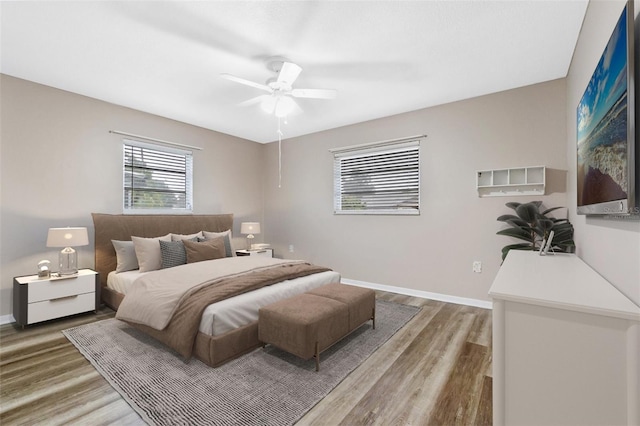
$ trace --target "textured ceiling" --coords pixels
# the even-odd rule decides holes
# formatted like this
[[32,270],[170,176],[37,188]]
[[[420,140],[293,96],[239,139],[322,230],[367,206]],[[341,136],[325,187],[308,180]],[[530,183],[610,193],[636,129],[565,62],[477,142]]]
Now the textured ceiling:
[[[303,113],[291,116],[282,127],[285,138],[292,137],[545,81],[566,76],[588,2],[584,1],[288,1],[40,2],[1,2],[1,69],[2,73],[263,143],[277,139],[277,119],[264,113],[258,105],[241,107],[237,104],[263,93],[256,89],[219,78],[222,72],[262,83],[274,75],[264,63],[269,56],[283,56],[304,68],[293,87],[337,89],[338,97],[333,100],[297,99]],[[136,129],[119,129],[136,133]]]

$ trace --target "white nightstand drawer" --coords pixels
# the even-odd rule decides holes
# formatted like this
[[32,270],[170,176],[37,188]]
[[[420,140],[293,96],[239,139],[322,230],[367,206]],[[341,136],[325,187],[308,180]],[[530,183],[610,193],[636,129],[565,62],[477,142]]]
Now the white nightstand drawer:
[[95,273],[90,275],[82,275],[72,278],[50,280],[34,281],[29,283],[28,294],[28,303],[38,302],[91,292],[95,293],[96,279]]
[[273,257],[273,249],[271,248],[266,248],[264,249],[240,250],[236,250],[236,255],[239,256],[256,256]]
[[49,300],[28,304],[27,323],[30,324],[84,312],[95,310],[96,295],[94,291],[88,293],[80,294]]
[[251,256],[252,256],[273,257],[271,249],[264,249],[260,250],[252,250],[251,252]]

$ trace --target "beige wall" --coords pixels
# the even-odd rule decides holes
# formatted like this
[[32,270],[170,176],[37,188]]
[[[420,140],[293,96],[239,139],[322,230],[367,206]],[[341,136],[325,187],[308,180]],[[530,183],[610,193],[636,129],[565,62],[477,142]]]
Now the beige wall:
[[118,130],[203,147],[203,151],[194,151],[194,212],[198,214],[219,213],[235,213],[234,233],[239,236],[239,224],[243,219],[262,220],[262,145],[204,129],[7,76],[1,75],[0,85],[1,93],[0,176],[1,194],[0,241],[0,317],[11,314],[12,277],[35,273],[38,260],[45,259],[56,261],[58,250],[45,247],[48,227],[62,226],[85,226],[89,228],[90,246],[79,248],[79,267],[93,267],[93,231],[90,212],[122,213],[122,136],[110,134],[108,130]]
[[[257,238],[272,243],[279,257],[304,258],[339,270],[345,278],[414,290],[484,300],[500,263],[500,249],[512,240],[494,234],[502,227],[495,217],[508,212],[504,202],[542,199],[547,206],[566,205],[576,230],[577,254],[630,298],[640,305],[640,221],[598,219],[575,215],[575,108],[620,12],[623,2],[590,1],[568,78],[380,119],[283,141],[283,188],[278,188],[278,144],[261,145],[170,120],[2,75],[0,81],[1,98],[0,169],[0,317],[10,314],[12,276],[34,273],[36,263],[43,258],[56,260],[57,250],[44,247],[48,227],[73,225],[89,227],[92,238],[90,212],[121,213],[121,137],[107,133],[111,128],[204,147],[194,155],[194,204],[196,213],[235,213],[234,233],[239,236],[239,223],[245,219],[263,221],[263,234]],[[327,149],[424,133],[428,135],[422,145],[422,212],[420,216],[335,216],[332,207],[332,156]],[[475,188],[475,170],[532,165],[547,165],[548,195],[541,197],[478,198]],[[79,266],[93,267],[92,245],[79,249]],[[483,261],[482,274],[470,272],[473,260]]]
[[[577,216],[573,209],[571,219],[575,227],[577,253],[581,258],[634,302],[640,305],[640,220],[611,220],[593,217]],[[567,79],[567,102],[566,106],[567,126],[567,150],[570,182],[569,203],[575,207],[577,201],[575,178],[576,162],[576,108],[624,6],[624,1],[590,1]],[[640,9],[640,2],[635,0],[636,22],[636,34],[639,27],[638,16]],[[636,39],[636,57],[640,58],[637,51],[640,40]],[[640,81],[636,80],[636,91]]]
[[[282,154],[283,168],[282,188],[278,188],[277,144],[268,144],[265,168],[265,215],[264,238],[274,246],[279,256],[304,258],[335,269],[348,279],[473,299],[488,300],[487,293],[499,266],[502,246],[513,242],[510,238],[494,235],[502,226],[495,218],[511,211],[503,205],[510,201],[524,202],[541,198],[547,206],[566,206],[566,151],[565,81],[559,80],[394,116],[284,141]],[[428,134],[421,147],[421,216],[349,216],[333,214],[333,166],[331,148],[408,136]],[[550,194],[543,197],[511,197],[479,198],[475,188],[476,170],[542,165],[552,169],[548,175]],[[483,261],[483,273],[472,273],[473,260]],[[294,245],[294,253],[287,252],[290,244]]]

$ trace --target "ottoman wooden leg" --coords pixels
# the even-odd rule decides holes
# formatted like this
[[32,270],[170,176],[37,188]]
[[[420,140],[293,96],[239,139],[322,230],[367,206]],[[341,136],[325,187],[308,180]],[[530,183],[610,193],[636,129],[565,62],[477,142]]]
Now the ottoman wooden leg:
[[371,328],[375,329],[376,328],[375,323],[375,305],[374,308],[372,310],[372,315],[371,319],[373,323],[373,327]]
[[316,372],[318,372],[319,371],[320,361],[319,342],[316,341],[315,348],[315,352],[316,368]]

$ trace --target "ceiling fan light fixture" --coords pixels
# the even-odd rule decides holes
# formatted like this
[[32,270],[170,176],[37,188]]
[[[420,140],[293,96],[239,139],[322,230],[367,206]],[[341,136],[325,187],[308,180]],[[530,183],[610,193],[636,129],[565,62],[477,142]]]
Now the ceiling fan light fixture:
[[286,117],[288,115],[292,112],[295,106],[295,103],[293,99],[287,96],[281,96],[276,98],[275,111],[275,115],[280,118]]
[[264,98],[260,105],[261,109],[268,114],[273,114],[278,102],[278,99],[274,96],[269,96],[265,98]]

